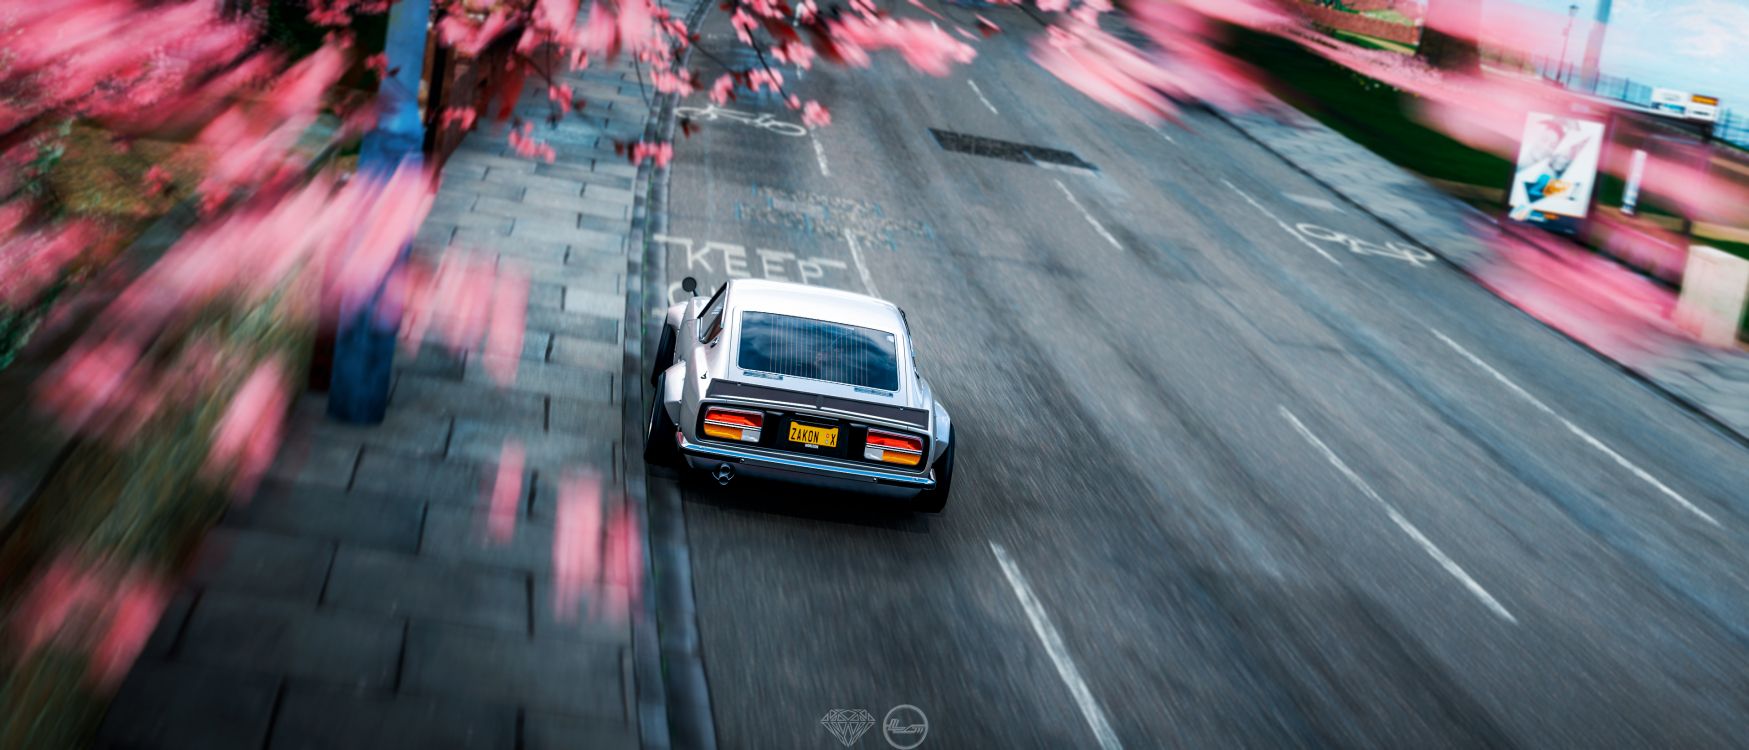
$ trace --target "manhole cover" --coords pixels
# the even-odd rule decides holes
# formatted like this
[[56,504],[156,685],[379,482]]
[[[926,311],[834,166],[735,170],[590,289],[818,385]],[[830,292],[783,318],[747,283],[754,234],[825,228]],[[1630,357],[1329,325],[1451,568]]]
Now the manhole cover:
[[977,136],[931,128],[930,132],[944,150],[1028,164],[1054,164],[1096,171],[1096,166],[1086,162],[1072,152],[1039,146]]

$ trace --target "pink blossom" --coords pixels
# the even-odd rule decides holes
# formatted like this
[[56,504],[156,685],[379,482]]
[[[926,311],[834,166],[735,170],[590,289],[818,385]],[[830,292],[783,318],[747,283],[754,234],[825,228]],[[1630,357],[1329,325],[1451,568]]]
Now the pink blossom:
[[52,641],[77,610],[101,602],[102,592],[98,580],[67,556],[57,559],[43,571],[18,604],[12,626],[21,631],[16,636],[24,654],[30,654]]
[[647,159],[652,159],[658,167],[668,166],[672,157],[672,143],[658,143],[654,144],[640,141],[633,146],[631,159],[633,163],[639,163]]
[[792,40],[776,46],[772,50],[773,57],[781,63],[791,64],[803,70],[811,69],[816,55],[813,47],[799,40]]
[[553,567],[553,607],[555,618],[562,623],[572,621],[585,595],[598,591],[601,568],[601,537],[602,511],[600,478],[592,472],[570,472],[561,480],[556,508],[552,555]]
[[484,355],[486,369],[497,383],[506,387],[515,381],[517,366],[522,354],[529,286],[529,279],[526,274],[515,270],[504,270],[499,277],[494,296],[489,328],[487,333]]
[[1688,252],[1688,238],[1648,223],[1636,222],[1605,212],[1599,212],[1590,218],[1596,229],[1593,233],[1599,248],[1611,256],[1616,257],[1633,266],[1647,270],[1654,276],[1673,282],[1679,281],[1684,271]]
[[565,35],[572,32],[579,7],[579,3],[568,0],[537,0],[534,13],[535,24],[552,35]]
[[620,42],[635,52],[651,51],[657,45],[651,0],[621,0],[619,5],[618,24],[618,31]]
[[780,91],[784,83],[784,79],[781,72],[773,69],[760,68],[750,71],[747,75],[747,85],[750,91],[757,92],[764,88],[774,92]]
[[1560,238],[1542,233],[1507,233],[1491,227],[1477,227],[1478,234],[1495,249],[1495,258],[1477,274],[1482,283],[1535,318],[1620,361],[1637,364],[1679,342],[1681,335],[1669,320],[1675,305],[1675,295],[1625,268]]
[[230,487],[236,497],[245,498],[252,493],[261,476],[269,466],[279,445],[281,427],[290,399],[284,364],[275,357],[258,364],[235,394],[215,430],[203,471],[209,478],[215,478],[228,470],[231,476]]
[[548,100],[559,107],[559,111],[561,115],[568,113],[571,109],[575,100],[575,93],[572,87],[566,84],[548,86],[547,94]]
[[266,100],[269,106],[268,117],[279,119],[306,116],[319,110],[324,96],[338,80],[345,70],[345,54],[331,47],[323,47],[302,60],[276,82]]
[[810,100],[803,106],[802,119],[804,125],[811,128],[824,127],[831,124],[831,116],[829,110],[818,102]]
[[734,91],[736,84],[735,76],[731,74],[722,74],[713,84],[709,92],[709,97],[712,102],[719,105],[725,104],[735,98]]
[[683,71],[679,73],[663,70],[652,70],[651,75],[653,87],[660,93],[671,93],[686,96],[695,91],[690,71]]
[[440,127],[447,128],[454,125],[465,131],[473,128],[477,115],[476,110],[470,107],[451,107],[445,109],[440,118]]
[[31,302],[45,288],[61,275],[67,266],[82,254],[95,234],[90,225],[82,221],[19,237],[0,234],[0,306],[19,308]]
[[[1276,5],[1265,0],[1177,0],[1177,4],[1185,13],[1193,14],[1239,26],[1255,29],[1269,29],[1290,24],[1292,19]],[[1140,24],[1147,25],[1160,16],[1147,12],[1172,12],[1180,10],[1164,6],[1174,5],[1169,3],[1143,3],[1130,8],[1141,19]]]
[[113,597],[108,626],[92,650],[90,668],[92,681],[102,688],[112,688],[124,677],[146,644],[168,602],[167,588],[163,583],[136,572],[124,577]]
[[171,174],[160,165],[155,164],[144,174],[144,192],[147,197],[155,197],[163,193],[171,179]]
[[745,44],[753,44],[751,32],[759,27],[759,22],[743,9],[737,9],[731,17],[731,24],[741,42]]
[[1177,107],[1160,91],[1173,84],[1161,70],[1145,61],[1134,48],[1093,27],[1079,27],[1074,34],[1054,25],[1033,48],[1033,58],[1039,65],[1102,105],[1138,119],[1153,121],[1176,115]]
[[508,143],[516,153],[527,158],[540,159],[548,163],[554,162],[557,154],[550,145],[538,139],[533,136],[533,123],[525,123],[521,129],[512,129],[508,135]]
[[404,350],[408,356],[416,356],[422,346],[435,314],[435,302],[432,296],[432,273],[423,263],[411,262],[394,273],[385,295],[389,302],[404,311],[398,334]]
[[598,2],[591,4],[588,18],[577,41],[578,58],[573,61],[573,67],[581,68],[584,54],[597,54],[611,57],[617,52],[619,45],[619,31],[614,18],[606,8],[604,3]]
[[383,183],[367,178],[355,178],[354,182],[367,197],[349,207],[361,215],[371,217],[353,241],[346,244],[346,250],[335,277],[342,316],[348,315],[386,280],[390,270],[429,212],[434,198],[429,177],[424,169],[410,165],[403,165]]
[[477,56],[490,44],[510,28],[513,19],[510,11],[499,5],[484,20],[476,22],[464,14],[447,14],[438,25],[438,31],[442,40],[460,53],[467,56]]
[[522,480],[526,453],[522,441],[514,437],[507,437],[502,443],[496,478],[490,498],[488,516],[488,532],[491,539],[500,544],[508,543],[513,538],[522,496]]
[[465,351],[477,346],[489,327],[493,292],[493,278],[490,268],[490,262],[470,257],[458,252],[450,252],[444,259],[438,270],[435,283],[428,300],[433,309],[442,311],[437,320],[438,333],[453,351]]
[[387,58],[385,53],[377,53],[367,57],[364,61],[365,68],[381,78],[388,77]]
[[912,19],[881,18],[873,20],[857,17],[851,17],[833,24],[834,39],[847,63],[858,66],[867,66],[867,52],[893,48],[914,68],[929,75],[945,76],[955,63],[969,63],[977,55],[973,48],[936,26]]
[[101,415],[113,412],[131,393],[129,378],[140,357],[140,345],[118,339],[78,345],[62,358],[38,386],[42,404],[58,416],[63,427],[71,431],[78,431],[96,422]]
[[638,600],[643,566],[642,538],[638,525],[628,506],[620,505],[615,510],[607,525],[603,556],[603,576],[609,598],[600,612],[601,618],[610,621],[622,621]]

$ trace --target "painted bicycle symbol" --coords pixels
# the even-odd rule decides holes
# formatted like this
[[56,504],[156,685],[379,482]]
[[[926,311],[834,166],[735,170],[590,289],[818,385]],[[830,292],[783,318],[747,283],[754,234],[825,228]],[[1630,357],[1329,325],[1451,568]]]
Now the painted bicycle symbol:
[[773,133],[789,137],[804,137],[808,134],[806,128],[798,124],[780,121],[769,113],[756,114],[720,108],[712,104],[705,107],[678,107],[675,111],[676,115],[681,118],[712,122],[722,119],[741,123],[766,130]]
[[1418,267],[1436,259],[1432,254],[1410,245],[1393,241],[1382,245],[1353,237],[1340,232],[1316,225],[1302,223],[1295,226],[1296,231],[1309,239],[1346,245],[1350,252],[1362,255],[1375,255],[1400,260],[1414,264]]

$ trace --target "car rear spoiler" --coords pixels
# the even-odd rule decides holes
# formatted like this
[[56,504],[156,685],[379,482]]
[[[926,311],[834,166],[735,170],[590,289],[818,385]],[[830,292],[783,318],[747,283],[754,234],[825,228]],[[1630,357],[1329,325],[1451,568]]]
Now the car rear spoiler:
[[909,424],[927,431],[929,424],[929,415],[927,410],[871,403],[718,379],[711,382],[706,393],[706,397],[742,398],[790,404],[802,407],[864,415],[873,418]]

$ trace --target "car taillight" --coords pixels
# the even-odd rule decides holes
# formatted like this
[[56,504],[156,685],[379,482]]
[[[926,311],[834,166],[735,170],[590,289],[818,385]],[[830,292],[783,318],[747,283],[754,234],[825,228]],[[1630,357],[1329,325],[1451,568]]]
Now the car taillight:
[[916,437],[870,429],[867,435],[864,454],[864,459],[908,466],[917,466],[922,460],[923,441]]
[[717,407],[708,407],[705,413],[703,431],[707,437],[757,443],[760,438],[763,421],[763,413]]

